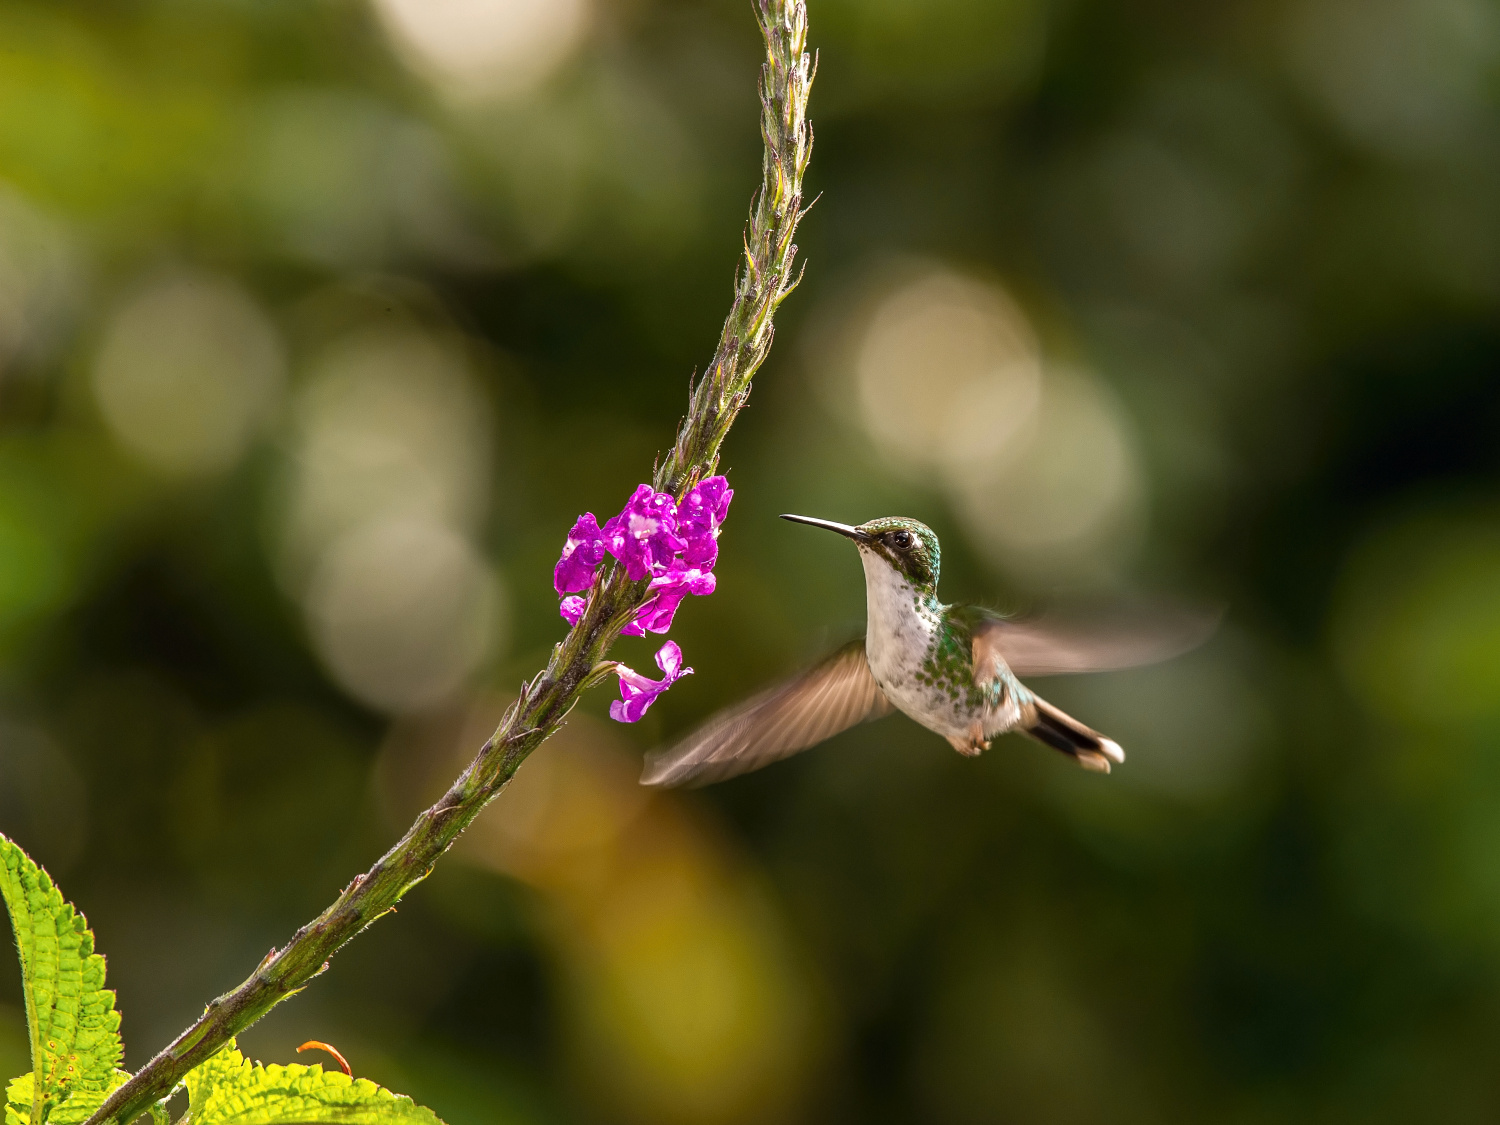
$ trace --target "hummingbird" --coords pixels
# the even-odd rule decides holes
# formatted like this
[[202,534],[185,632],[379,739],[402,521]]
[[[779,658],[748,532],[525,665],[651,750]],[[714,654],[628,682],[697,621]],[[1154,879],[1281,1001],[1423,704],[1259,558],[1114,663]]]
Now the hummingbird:
[[854,541],[863,563],[867,597],[867,633],[796,676],[718,714],[674,746],[648,753],[640,783],[650,786],[700,786],[748,772],[810,748],[844,730],[898,710],[943,737],[964,757],[978,756],[1002,733],[1016,731],[1070,757],[1082,768],[1103,773],[1126,760],[1122,746],[1037,696],[1017,676],[1102,671],[1155,662],[1186,651],[1208,637],[1218,618],[1186,617],[1156,629],[1090,633],[1046,620],[1018,620],[979,605],[944,605],[936,595],[941,560],[939,538],[924,523],[905,517],[885,517],[854,526],[788,513],[783,519],[832,531]]

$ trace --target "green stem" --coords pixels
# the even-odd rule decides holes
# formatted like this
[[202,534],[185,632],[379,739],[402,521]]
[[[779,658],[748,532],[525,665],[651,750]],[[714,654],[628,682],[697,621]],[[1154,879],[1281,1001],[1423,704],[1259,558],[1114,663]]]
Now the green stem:
[[[624,624],[646,596],[646,582],[630,582],[617,566],[598,582],[585,615],[554,650],[548,665],[527,684],[493,736],[440,800],[421,814],[398,844],[349,884],[332,905],[266,958],[242,985],[211,1002],[203,1015],[106,1101],[85,1125],[132,1122],[241,1031],[325,970],[329,958],[344,944],[386,913],[419,881],[488,802],[506,785],[525,758],[559,728],[583,691],[600,677],[595,673]],[[803,0],[755,0],[767,52],[759,84],[764,147],[763,180],[745,235],[745,262],[738,271],[734,299],[710,368],[695,384],[672,451],[654,473],[655,488],[682,497],[694,484],[715,472],[722,442],[749,394],[751,379],[772,346],[774,311],[795,286],[793,234],[803,214],[801,187],[813,140],[805,115],[814,66],[806,51],[806,10]]]

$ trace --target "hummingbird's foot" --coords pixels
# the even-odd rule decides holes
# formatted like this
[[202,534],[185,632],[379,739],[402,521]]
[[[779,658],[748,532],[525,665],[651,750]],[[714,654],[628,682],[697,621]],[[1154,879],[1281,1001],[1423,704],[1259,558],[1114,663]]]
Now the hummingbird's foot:
[[979,722],[975,720],[964,734],[948,736],[948,740],[957,752],[966,757],[976,757],[984,751],[990,748],[990,741],[984,738],[983,729]]

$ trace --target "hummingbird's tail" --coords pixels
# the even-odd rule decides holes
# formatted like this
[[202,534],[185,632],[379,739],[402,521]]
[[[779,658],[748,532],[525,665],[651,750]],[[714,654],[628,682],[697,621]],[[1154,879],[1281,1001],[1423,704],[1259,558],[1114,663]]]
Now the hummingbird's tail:
[[1040,698],[1034,698],[1034,720],[1031,725],[1019,728],[1026,735],[1074,758],[1086,769],[1108,773],[1112,762],[1119,764],[1124,762],[1124,752],[1118,744],[1079,722]]

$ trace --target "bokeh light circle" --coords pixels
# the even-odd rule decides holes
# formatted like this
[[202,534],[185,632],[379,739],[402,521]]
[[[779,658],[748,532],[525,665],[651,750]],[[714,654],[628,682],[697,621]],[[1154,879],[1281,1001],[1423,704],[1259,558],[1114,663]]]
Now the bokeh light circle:
[[274,326],[238,284],[209,275],[181,274],[158,281],[129,297],[110,317],[93,368],[93,388],[100,410],[113,433],[127,449],[156,470],[179,475],[211,474],[232,467],[277,404],[284,380],[283,350]]
[[871,308],[855,361],[860,416],[871,436],[898,464],[917,471],[940,468],[961,474],[973,460],[994,455],[1031,419],[1040,398],[1041,375],[1038,343],[1024,314],[1001,288],[946,271],[934,271],[897,289]]
[[359,528],[337,541],[325,555],[308,589],[306,609],[315,645],[336,679],[352,694],[379,709],[392,712],[417,710],[435,705],[455,693],[481,665],[495,642],[499,591],[495,577],[468,541],[440,523],[421,519],[397,518]]
[[587,29],[589,10],[586,0],[375,0],[376,10],[400,54],[416,70],[453,95],[464,99],[517,94],[543,80],[575,47]]

